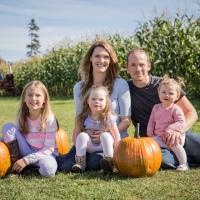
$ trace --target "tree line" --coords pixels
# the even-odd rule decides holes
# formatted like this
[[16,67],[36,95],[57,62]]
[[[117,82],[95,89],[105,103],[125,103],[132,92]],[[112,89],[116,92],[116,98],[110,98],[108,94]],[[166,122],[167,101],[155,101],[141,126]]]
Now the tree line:
[[[200,18],[194,18],[185,14],[181,16],[177,15],[172,21],[163,16],[157,17],[139,26],[134,34],[128,37],[124,37],[118,34],[104,36],[104,39],[108,40],[117,52],[119,63],[121,67],[120,75],[124,78],[128,79],[129,78],[125,71],[125,62],[127,53],[134,48],[140,47],[149,52],[152,65],[152,74],[160,76],[167,73],[172,77],[180,76],[184,79],[187,92],[194,97],[200,96],[200,87],[199,89],[200,80]],[[29,81],[35,79],[42,80],[47,85],[49,90],[52,95],[66,95],[71,96],[73,86],[80,78],[77,72],[82,58],[87,49],[94,41],[87,39],[87,40],[72,44],[69,45],[64,48],[53,49],[47,53],[41,58],[37,58],[30,59],[25,63],[18,64],[14,71],[15,82],[18,87],[21,88]],[[97,35],[95,40],[99,39]]]

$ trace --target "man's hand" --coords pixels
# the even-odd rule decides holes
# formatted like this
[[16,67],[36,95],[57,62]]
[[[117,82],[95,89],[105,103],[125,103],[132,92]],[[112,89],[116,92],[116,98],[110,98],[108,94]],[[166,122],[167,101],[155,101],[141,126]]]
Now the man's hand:
[[177,146],[175,145],[180,144],[182,143],[181,136],[181,131],[169,131],[171,132],[167,134],[165,141],[166,145],[170,147]]

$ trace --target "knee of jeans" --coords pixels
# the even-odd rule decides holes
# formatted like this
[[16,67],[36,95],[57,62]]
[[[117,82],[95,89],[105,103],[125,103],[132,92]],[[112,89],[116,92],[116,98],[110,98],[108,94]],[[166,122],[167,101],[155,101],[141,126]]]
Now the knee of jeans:
[[53,159],[48,160],[46,159],[43,160],[43,158],[40,162],[39,160],[39,172],[42,176],[46,177],[50,177],[54,176],[57,170],[57,163],[55,159],[53,162]]
[[74,145],[67,154],[63,156],[57,156],[56,159],[58,166],[58,170],[61,171],[70,172],[74,163],[75,163],[75,159],[76,149]]
[[200,143],[200,135],[190,131],[187,131],[186,133],[185,142],[185,146],[189,148],[189,149],[192,148],[194,149],[199,147]]
[[176,158],[175,154],[171,151],[167,150],[169,149],[161,148],[162,154],[162,161],[161,168],[165,169],[176,168],[176,167],[178,164],[177,158]]
[[103,155],[99,153],[89,153],[91,154],[87,154],[87,169],[90,170],[100,170],[100,164],[99,164],[101,159],[103,158]]
[[58,166],[58,171],[70,172],[74,163],[75,163],[75,155],[72,157],[67,156],[61,157],[63,156],[57,156],[56,159]]

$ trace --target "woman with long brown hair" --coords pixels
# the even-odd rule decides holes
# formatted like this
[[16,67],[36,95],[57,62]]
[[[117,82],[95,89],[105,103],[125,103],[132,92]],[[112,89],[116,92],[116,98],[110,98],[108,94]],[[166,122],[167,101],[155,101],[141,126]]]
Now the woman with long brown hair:
[[[76,115],[75,120],[75,127],[73,131],[73,139],[74,145],[78,133],[80,133],[80,128],[79,124],[77,120],[77,116],[81,113],[83,105],[83,100],[84,96],[87,92],[93,85],[100,86],[104,86],[108,88],[110,99],[111,107],[111,111],[115,112],[118,115],[117,124],[118,129],[122,137],[128,136],[127,129],[129,125],[130,121],[130,107],[131,105],[129,88],[127,82],[119,76],[119,67],[117,57],[115,52],[111,45],[107,42],[102,40],[94,42],[87,52],[83,59],[79,70],[81,77],[81,81],[75,84],[74,89],[74,98]],[[70,152],[66,155],[62,157],[58,157],[57,159],[60,171],[70,171],[75,161],[74,159],[76,150],[74,146]],[[102,158],[101,154],[96,153],[92,153],[87,156],[86,165],[87,169],[95,170],[100,169],[99,162]],[[90,133],[92,141],[98,143],[100,139],[100,131],[94,131]]]

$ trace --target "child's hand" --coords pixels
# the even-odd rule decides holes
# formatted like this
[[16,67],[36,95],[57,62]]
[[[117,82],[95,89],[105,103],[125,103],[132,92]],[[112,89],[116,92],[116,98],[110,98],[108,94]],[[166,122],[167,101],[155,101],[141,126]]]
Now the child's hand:
[[14,163],[12,170],[13,171],[18,172],[16,173],[20,173],[27,165],[27,164],[23,158],[18,160]]

